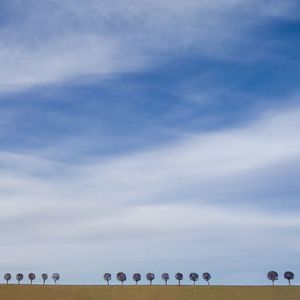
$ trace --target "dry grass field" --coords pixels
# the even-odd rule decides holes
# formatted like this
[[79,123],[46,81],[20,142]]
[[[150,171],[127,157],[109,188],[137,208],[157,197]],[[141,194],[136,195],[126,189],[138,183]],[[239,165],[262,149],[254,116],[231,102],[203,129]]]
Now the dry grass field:
[[3,300],[91,300],[100,300],[102,299],[113,300],[197,300],[202,299],[209,300],[295,300],[300,299],[300,286],[243,286],[167,286],[98,286],[73,286],[59,285],[55,286],[51,285],[46,286],[38,285],[0,285],[0,299]]

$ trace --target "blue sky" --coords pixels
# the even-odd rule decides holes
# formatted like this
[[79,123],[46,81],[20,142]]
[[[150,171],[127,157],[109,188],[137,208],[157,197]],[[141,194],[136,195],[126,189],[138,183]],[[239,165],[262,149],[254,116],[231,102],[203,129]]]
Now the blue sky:
[[300,262],[299,225],[300,125],[299,74],[300,21],[298,1],[227,0],[193,1],[112,1],[2,0],[0,6],[0,164],[1,245],[5,255],[1,260],[1,270],[12,272],[60,272],[64,283],[103,283],[102,276],[105,272],[154,272],[159,277],[162,272],[211,272],[215,284],[267,284],[266,273],[273,268],[281,274],[289,268],[297,274]]

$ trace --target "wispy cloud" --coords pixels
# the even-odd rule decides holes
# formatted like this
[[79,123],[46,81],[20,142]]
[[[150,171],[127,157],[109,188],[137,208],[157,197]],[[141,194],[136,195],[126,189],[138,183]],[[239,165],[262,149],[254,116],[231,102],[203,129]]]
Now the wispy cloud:
[[245,36],[252,37],[251,33],[260,24],[274,17],[289,18],[294,15],[295,1],[286,1],[284,5],[277,1],[271,5],[266,1],[173,1],[171,6],[168,1],[117,1],[113,3],[108,1],[47,1],[41,2],[29,0],[21,3],[19,1],[3,2],[2,8],[7,14],[7,22],[2,24],[0,54],[0,92],[18,91],[27,88],[79,79],[85,76],[112,76],[119,73],[136,71],[154,65],[171,54],[176,56],[186,51],[220,59],[241,59],[231,53],[245,43]]
[[[63,261],[68,280],[76,281],[76,277],[68,268],[76,261],[77,270],[85,270],[98,257],[105,257],[105,261],[100,258],[102,268],[116,268],[116,264],[128,266],[130,261],[137,261],[137,265],[144,271],[148,262],[152,260],[151,267],[159,269],[163,265],[175,273],[174,262],[169,262],[171,257],[185,268],[193,268],[195,259],[201,265],[213,269],[215,273],[224,274],[224,263],[219,267],[213,261],[227,260],[232,261],[232,256],[241,263],[230,267],[238,273],[244,267],[243,258],[256,254],[257,261],[251,267],[261,269],[260,263],[267,267],[277,260],[286,265],[289,261],[281,258],[295,255],[284,245],[297,243],[295,229],[299,227],[299,214],[292,210],[282,211],[264,211],[260,209],[261,203],[254,199],[250,202],[244,203],[238,199],[247,196],[241,187],[249,185],[245,175],[258,176],[262,171],[268,172],[271,179],[274,166],[289,164],[300,161],[299,122],[300,110],[267,113],[265,117],[243,128],[187,136],[171,144],[162,145],[154,150],[132,153],[109,159],[70,164],[32,155],[19,155],[11,153],[1,153],[0,195],[1,199],[1,243],[11,252],[6,257],[7,262],[26,267],[33,261],[23,261],[24,253],[37,257],[35,268],[51,268],[55,262]],[[239,186],[234,199],[221,199],[222,191],[214,196],[214,189],[224,189],[224,193]],[[55,252],[55,258],[42,261],[42,254],[48,256]],[[83,252],[87,255],[82,261],[75,258]],[[290,234],[278,236],[278,232],[286,231]],[[22,258],[18,252],[18,245],[22,247]],[[151,243],[152,253],[148,253],[148,243]],[[234,186],[225,186],[229,179]],[[163,242],[168,235],[168,243]],[[263,244],[264,253],[260,253]]]

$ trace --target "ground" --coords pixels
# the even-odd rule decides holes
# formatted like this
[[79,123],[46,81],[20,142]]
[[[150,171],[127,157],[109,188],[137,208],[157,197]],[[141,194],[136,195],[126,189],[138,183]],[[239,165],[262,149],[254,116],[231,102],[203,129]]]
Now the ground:
[[48,285],[44,286],[40,285],[0,285],[0,299],[7,300],[71,300],[92,300],[96,299],[119,300],[174,300],[197,300],[201,299],[210,300],[294,300],[300,299],[300,286],[243,286],[164,286],[102,286],[56,285],[58,286]]

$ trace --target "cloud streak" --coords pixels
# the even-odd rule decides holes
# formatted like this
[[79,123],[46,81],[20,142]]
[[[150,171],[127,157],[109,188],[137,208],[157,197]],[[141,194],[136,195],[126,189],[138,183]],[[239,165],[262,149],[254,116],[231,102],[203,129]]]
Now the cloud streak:
[[[86,1],[83,5],[82,1],[47,1],[41,2],[26,0],[20,5],[20,1],[3,2],[2,7],[7,14],[8,23],[2,24],[0,37],[3,42],[0,47],[0,92],[12,92],[34,87],[61,83],[75,80],[79,83],[85,76],[89,79],[98,80],[123,73],[134,72],[155,66],[157,62],[164,61],[169,57],[179,56],[185,53],[195,53],[221,60],[246,59],[232,54],[246,43],[245,35],[251,39],[252,33],[261,23],[274,18],[291,18],[294,14],[294,1],[287,1],[284,5],[277,1],[270,6],[267,1],[173,1],[172,6],[166,1],[117,1],[113,4],[108,1]],[[248,51],[247,60],[252,56]]]
[[[266,268],[277,260],[287,265],[297,257],[286,244],[296,244],[296,230],[299,226],[299,215],[293,209],[285,211],[262,211],[260,202],[255,199],[246,203],[238,200],[246,196],[241,187],[248,185],[247,176],[257,177],[262,172],[268,172],[271,179],[274,166],[300,162],[299,123],[300,110],[267,113],[264,118],[240,129],[228,129],[215,132],[191,135],[170,144],[162,145],[153,150],[132,153],[109,159],[78,163],[67,163],[45,158],[39,158],[35,155],[20,155],[9,153],[1,153],[0,193],[1,199],[1,244],[10,249],[5,266],[15,258],[14,263],[28,269],[33,260],[24,261],[18,253],[19,245],[25,254],[36,256],[35,268],[50,268],[53,263],[64,262],[65,277],[71,282],[76,282],[76,275],[70,273],[69,267],[75,262],[79,271],[94,265],[94,260],[101,261],[101,268],[116,268],[117,264],[126,266],[135,261],[142,270],[146,271],[146,262],[152,261],[151,267],[160,270],[162,265],[175,272],[173,259],[186,268],[192,268],[195,261],[204,267],[210,268],[221,277],[225,277],[224,263],[219,267],[213,261],[232,260],[233,252],[235,259],[242,261],[248,256],[256,255],[257,262],[247,268],[252,272],[261,261]],[[221,198],[222,190],[227,191],[239,187],[234,200]],[[232,269],[238,273],[245,267],[242,262],[239,266],[232,265]],[[42,261],[41,252],[52,258]],[[83,252],[87,256],[81,261],[77,261]],[[149,242],[152,248],[151,255],[147,250]],[[214,194],[214,189],[221,189],[220,194]],[[235,185],[226,186],[229,179]]]

